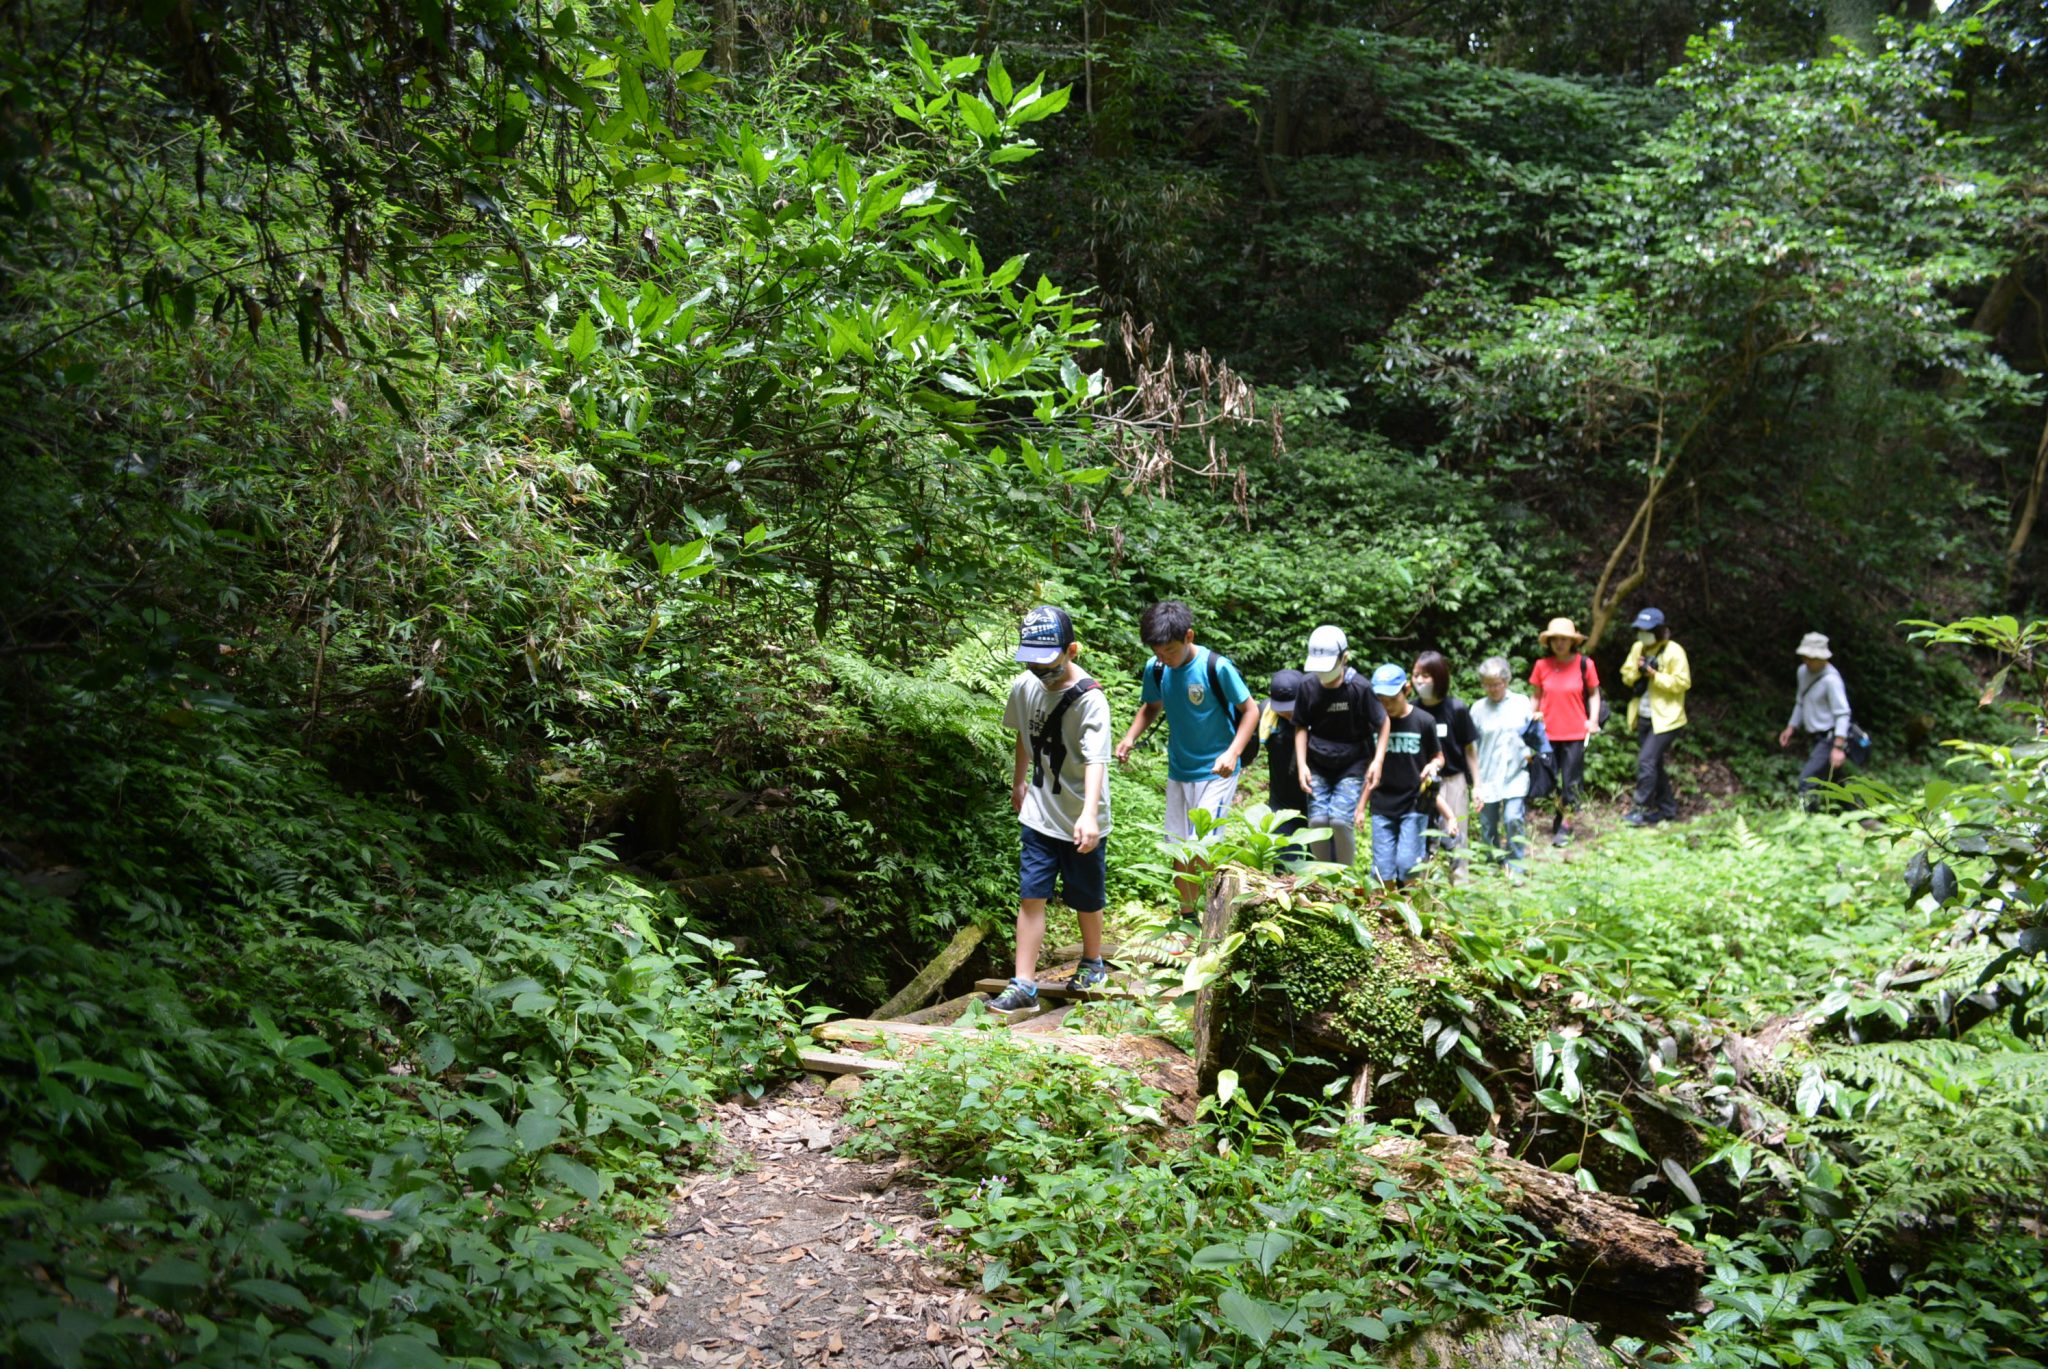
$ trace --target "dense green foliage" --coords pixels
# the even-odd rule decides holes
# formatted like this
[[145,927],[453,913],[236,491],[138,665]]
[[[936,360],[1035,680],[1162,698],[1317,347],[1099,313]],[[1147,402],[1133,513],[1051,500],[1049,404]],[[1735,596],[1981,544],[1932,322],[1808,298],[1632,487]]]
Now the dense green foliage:
[[[479,814],[411,814],[350,795],[299,754],[241,719],[200,718],[174,729],[150,719],[135,734],[72,735],[73,787],[31,817],[89,873],[76,891],[10,875],[0,893],[10,928],[0,1009],[0,1092],[13,1177],[4,1286],[6,1356],[53,1363],[145,1362],[434,1364],[446,1357],[568,1364],[608,1337],[634,1216],[708,1140],[705,1105],[738,1088],[759,1089],[787,1068],[796,1026],[791,1004],[725,944],[693,933],[666,898],[613,873],[601,848],[541,861]],[[475,872],[453,881],[435,873],[449,864]]]
[[[1299,1005],[1331,995],[1405,1081],[1401,1122],[1470,1128],[1601,1189],[1634,1188],[1711,1249],[1716,1303],[1684,1351],[1707,1363],[1970,1363],[2040,1352],[2039,1179],[2043,762],[1967,707],[1990,655],[2037,701],[2039,628],[1991,617],[1909,638],[1895,625],[2025,607],[2043,584],[2030,538],[2048,480],[2039,378],[2048,368],[2048,31],[2027,3],[1468,3],[813,6],[477,0],[392,7],[58,0],[10,7],[0,89],[0,427],[12,516],[0,524],[0,916],[0,1116],[6,1127],[1,1355],[38,1363],[564,1363],[605,1355],[633,1220],[707,1144],[705,1102],[786,1072],[803,1000],[878,1003],[962,921],[1008,923],[1016,878],[1001,713],[1018,610],[1066,602],[1120,725],[1137,705],[1137,611],[1173,594],[1259,687],[1327,619],[1377,659],[1513,657],[1560,611],[1604,629],[1646,601],[1669,609],[1697,670],[1687,762],[1768,793],[1795,763],[1772,754],[1799,632],[1829,630],[1887,762],[1938,763],[1938,737],[1977,737],[1954,774],[1852,788],[1879,837],[1753,803],[1685,830],[1616,839],[1532,883],[1277,920],[1255,949]],[[1525,1238],[1475,1189],[1414,1200],[1402,1231],[1301,1118],[1221,1104],[1192,1150],[1167,1147],[1132,1082],[979,1044],[996,1066],[944,1058],[872,1093],[874,1134],[957,1174],[944,1193],[998,1286],[1057,1309],[1022,1354],[1258,1362],[1363,1359],[1407,1322],[1530,1300]],[[1159,922],[1163,752],[1153,741],[1112,778],[1111,902]],[[1716,1043],[1798,1015],[1761,1070],[1723,1074]],[[1627,738],[1592,748],[1596,791],[1626,784]],[[1403,933],[1447,946],[1442,961],[1395,955]]]

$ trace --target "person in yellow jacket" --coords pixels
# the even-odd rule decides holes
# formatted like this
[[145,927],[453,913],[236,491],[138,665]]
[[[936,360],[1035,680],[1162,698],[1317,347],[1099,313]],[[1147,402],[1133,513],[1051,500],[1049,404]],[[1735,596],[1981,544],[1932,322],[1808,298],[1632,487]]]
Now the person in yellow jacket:
[[1645,607],[1631,623],[1637,638],[1621,670],[1622,681],[1635,692],[1629,707],[1628,724],[1639,736],[1637,779],[1632,808],[1624,821],[1633,826],[1646,826],[1677,818],[1676,796],[1668,772],[1669,753],[1687,722],[1684,699],[1692,684],[1688,657],[1672,638],[1662,610]]

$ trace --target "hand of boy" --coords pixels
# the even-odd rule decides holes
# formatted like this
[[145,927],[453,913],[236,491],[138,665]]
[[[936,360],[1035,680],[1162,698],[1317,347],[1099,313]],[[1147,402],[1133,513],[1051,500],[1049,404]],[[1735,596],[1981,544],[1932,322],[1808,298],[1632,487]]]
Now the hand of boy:
[[1093,815],[1084,815],[1076,820],[1074,831],[1074,844],[1078,854],[1088,854],[1100,843],[1101,835],[1097,821]]
[[1234,774],[1237,768],[1238,758],[1226,750],[1214,763],[1212,767],[1213,773],[1221,778],[1227,778]]
[[1027,789],[1027,784],[1021,781],[1013,785],[1012,798],[1013,813],[1020,813],[1024,805]]
[[1127,737],[1118,742],[1114,752],[1115,760],[1120,764],[1127,763],[1134,746],[1133,740]]

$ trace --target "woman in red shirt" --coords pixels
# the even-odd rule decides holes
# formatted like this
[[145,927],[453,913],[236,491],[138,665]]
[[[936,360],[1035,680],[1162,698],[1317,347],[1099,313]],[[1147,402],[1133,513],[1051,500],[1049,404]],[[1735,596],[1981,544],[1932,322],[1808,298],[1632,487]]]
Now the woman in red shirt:
[[1556,617],[1538,637],[1538,644],[1549,653],[1534,662],[1528,679],[1554,753],[1550,765],[1538,767],[1529,796],[1532,802],[1555,794],[1557,802],[1552,846],[1564,846],[1572,840],[1571,811],[1578,804],[1587,738],[1599,730],[1600,690],[1596,667],[1578,648],[1585,639],[1569,618]]

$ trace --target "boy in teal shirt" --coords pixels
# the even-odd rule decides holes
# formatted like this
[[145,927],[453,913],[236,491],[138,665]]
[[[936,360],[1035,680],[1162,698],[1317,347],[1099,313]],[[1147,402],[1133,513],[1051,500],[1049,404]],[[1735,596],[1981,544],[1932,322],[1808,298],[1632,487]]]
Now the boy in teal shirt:
[[[1195,836],[1190,814],[1199,807],[1220,820],[1233,801],[1241,773],[1240,761],[1255,745],[1260,711],[1236,666],[1226,658],[1196,644],[1191,612],[1183,602],[1165,601],[1149,607],[1140,618],[1141,638],[1155,658],[1143,671],[1142,704],[1115,753],[1122,764],[1148,728],[1163,713],[1167,720],[1169,775],[1166,790],[1166,829],[1170,837],[1185,841]],[[1193,884],[1181,882],[1183,905],[1191,905]]]

